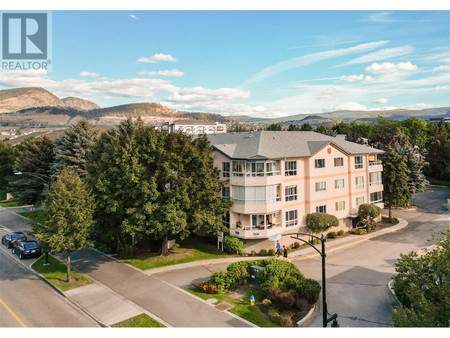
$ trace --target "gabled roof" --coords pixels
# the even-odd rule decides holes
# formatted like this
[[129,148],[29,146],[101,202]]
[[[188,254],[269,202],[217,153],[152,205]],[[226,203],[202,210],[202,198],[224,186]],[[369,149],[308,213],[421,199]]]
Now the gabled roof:
[[215,148],[231,158],[240,159],[270,159],[287,158],[310,157],[327,145],[330,144],[350,155],[365,154],[380,154],[384,152],[378,149],[348,141],[341,137],[333,137],[309,131],[259,131],[253,132],[227,133],[223,134],[207,135],[211,143]]

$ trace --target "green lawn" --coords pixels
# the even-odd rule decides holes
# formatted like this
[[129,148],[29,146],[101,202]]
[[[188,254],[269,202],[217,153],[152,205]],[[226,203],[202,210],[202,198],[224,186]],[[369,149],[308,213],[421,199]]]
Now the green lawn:
[[17,213],[33,221],[40,222],[38,223],[43,222],[43,211],[41,210],[37,211],[25,212],[21,212]]
[[49,255],[49,265],[45,266],[43,265],[44,257],[42,257],[33,264],[32,267],[33,269],[54,285],[63,291],[67,291],[75,288],[87,285],[93,283],[89,279],[75,271],[71,270],[72,282],[68,283],[66,282],[67,278],[67,265],[62,263],[56,259]]
[[146,270],[166,266],[202,260],[220,258],[233,257],[235,256],[226,254],[218,250],[211,245],[197,241],[193,242],[187,242],[183,244],[178,248],[173,248],[167,257],[156,254],[152,254],[142,255],[136,258],[124,259],[125,262],[133,266],[142,270]]
[[431,185],[432,184],[437,185],[450,186],[450,181],[448,181],[440,179],[429,177],[427,179]]
[[21,203],[17,200],[10,200],[12,201],[8,201],[0,202],[0,206],[3,207],[16,207],[21,205]]
[[127,320],[112,325],[112,327],[155,327],[160,328],[165,326],[160,323],[147,315],[143,313],[137,316],[131,318]]
[[256,299],[259,299],[259,289],[253,288],[249,288],[248,292],[243,298],[239,299],[232,298],[226,295],[222,294],[208,294],[204,293],[200,288],[195,287],[187,289],[187,291],[205,300],[212,298],[217,299],[216,305],[225,302],[235,306],[228,311],[261,327],[281,327],[276,323],[275,323],[268,318],[257,306],[251,306],[249,300],[252,293]]

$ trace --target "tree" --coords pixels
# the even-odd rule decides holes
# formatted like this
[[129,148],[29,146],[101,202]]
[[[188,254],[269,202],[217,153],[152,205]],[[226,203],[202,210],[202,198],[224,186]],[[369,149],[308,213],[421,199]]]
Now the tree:
[[17,147],[17,155],[14,167],[15,171],[22,172],[22,175],[18,175],[10,182],[11,193],[23,203],[27,203],[34,204],[42,200],[42,193],[48,183],[46,176],[50,175],[50,166],[53,160],[53,142],[45,135],[37,138],[28,138]]
[[[449,137],[449,133],[445,122],[441,121],[437,127],[433,136],[429,139],[428,148],[427,160],[429,164],[428,172],[430,176],[439,178],[443,178],[450,179],[450,158],[447,156],[442,156],[445,154],[449,154],[450,150]],[[445,174],[448,173],[448,176]]]
[[14,172],[13,167],[15,156],[14,150],[11,145],[1,142],[0,143],[0,190],[6,190],[7,185],[9,180],[13,177]]
[[287,130],[290,131],[300,131],[300,127],[298,125],[294,124],[291,124],[289,125]]
[[86,174],[86,161],[92,150],[95,139],[95,134],[90,123],[85,120],[80,120],[74,125],[69,126],[65,131],[63,135],[55,141],[53,170],[56,174],[64,167],[73,169],[79,176],[84,177]]
[[322,134],[332,136],[336,136],[336,133],[331,126],[321,125],[314,129],[316,130],[314,131]]
[[394,283],[393,287],[396,295],[401,302],[401,306],[393,310],[394,320],[395,327],[448,327],[449,323],[450,299],[450,285],[449,281],[450,273],[450,230],[447,229],[444,238],[436,240],[436,245],[428,250],[422,256],[418,256],[414,251],[406,255],[402,254],[396,265],[396,269],[397,275],[393,276]]
[[311,125],[307,123],[305,123],[301,125],[301,129],[299,130],[304,131],[312,131],[313,129]]
[[281,131],[282,129],[281,125],[275,123],[268,125],[266,128],[267,131]]
[[93,245],[90,238],[93,225],[94,199],[86,185],[74,171],[69,169],[63,168],[57,178],[50,191],[44,204],[45,219],[43,223],[38,224],[34,224],[34,232],[37,239],[42,242],[53,252],[65,252],[67,259],[67,282],[71,283],[70,264],[70,256],[72,252],[86,248]]
[[312,214],[307,214],[306,219],[306,221],[307,229],[313,233],[316,233],[323,232],[332,227],[336,227],[340,224],[336,216],[325,213],[310,213]]
[[383,160],[383,174],[384,196],[389,208],[389,219],[392,219],[392,206],[406,206],[410,204],[411,195],[408,186],[407,168],[402,156],[397,153],[390,145],[382,156]]

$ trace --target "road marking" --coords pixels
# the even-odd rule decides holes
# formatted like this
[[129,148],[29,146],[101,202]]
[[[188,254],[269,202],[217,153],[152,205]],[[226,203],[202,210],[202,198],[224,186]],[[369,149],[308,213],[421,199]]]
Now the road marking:
[[5,308],[16,320],[22,327],[27,327],[20,319],[7,305],[0,297],[0,302]]

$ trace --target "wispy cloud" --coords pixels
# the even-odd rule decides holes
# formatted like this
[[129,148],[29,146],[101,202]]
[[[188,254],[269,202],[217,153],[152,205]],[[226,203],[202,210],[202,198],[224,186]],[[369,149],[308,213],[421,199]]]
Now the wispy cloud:
[[386,74],[404,71],[414,71],[418,69],[418,67],[410,62],[409,61],[407,62],[402,62],[397,64],[386,62],[381,64],[375,63],[365,68],[365,71],[375,74]]
[[391,16],[393,16],[393,12],[389,12],[383,11],[384,12],[371,13],[369,14],[365,17],[358,21],[364,22],[385,23],[407,22],[425,22],[432,21],[427,19],[413,20],[395,19]]
[[364,76],[363,74],[359,74],[361,75],[356,75],[342,76],[341,75],[340,80],[346,82],[351,82],[360,81],[369,82],[373,81],[373,78],[369,75]]
[[407,45],[407,46],[396,47],[392,48],[387,48],[383,49],[364,55],[363,55],[348,62],[340,65],[334,67],[340,67],[357,64],[367,63],[375,61],[383,60],[409,54],[415,49],[411,46]]
[[79,74],[82,77],[99,77],[100,74],[98,73],[83,71]]
[[441,66],[434,68],[433,71],[439,71],[450,70],[450,65],[441,65]]
[[128,15],[128,16],[135,20],[138,20],[137,16],[135,14],[131,13]]
[[158,76],[178,77],[180,77],[184,75],[185,73],[176,69],[172,69],[174,70],[170,70],[150,71],[142,71],[137,74],[141,75]]
[[388,100],[387,98],[380,98],[375,100],[374,99],[373,103],[385,104],[389,101]]
[[142,57],[138,59],[138,62],[147,63],[156,63],[160,61],[173,62],[177,62],[178,60],[172,56],[173,55],[167,54],[158,53],[148,57]]
[[376,41],[378,42],[373,42],[356,45],[351,47],[345,48],[314,53],[301,56],[285,61],[277,63],[265,68],[252,76],[249,80],[245,81],[242,85],[243,86],[258,82],[291,69],[297,68],[324,60],[349,54],[361,53],[369,51],[386,45],[389,41]]

